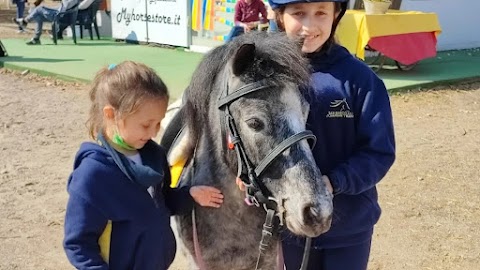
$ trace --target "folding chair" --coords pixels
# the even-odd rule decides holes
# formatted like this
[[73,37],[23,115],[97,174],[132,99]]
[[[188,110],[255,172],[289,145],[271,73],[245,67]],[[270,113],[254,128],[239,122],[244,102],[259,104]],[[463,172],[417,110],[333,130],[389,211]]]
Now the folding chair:
[[93,40],[93,29],[95,30],[97,38],[100,40],[99,32],[97,22],[96,15],[101,3],[104,0],[95,0],[88,8],[84,10],[80,10],[77,17],[76,24],[80,26],[80,38],[83,39],[83,29],[84,29],[88,30],[90,35],[90,39]]
[[72,35],[74,42],[74,44],[77,44],[75,27],[78,13],[78,5],[75,5],[75,6],[63,12],[60,12],[55,15],[53,20],[52,23],[52,33],[54,44],[57,45],[57,34],[59,30],[60,24],[61,21],[65,23],[69,24],[72,30]]

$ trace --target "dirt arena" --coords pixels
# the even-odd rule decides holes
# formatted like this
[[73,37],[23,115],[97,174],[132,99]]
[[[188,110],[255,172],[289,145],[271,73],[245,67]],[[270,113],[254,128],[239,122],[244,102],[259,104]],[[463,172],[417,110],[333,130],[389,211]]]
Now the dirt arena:
[[[397,159],[388,176],[378,185],[383,214],[375,233],[369,270],[435,270],[439,269],[458,270],[477,270],[480,264],[480,181],[478,175],[480,171],[480,82],[471,82],[462,84],[442,86],[427,90],[393,94],[391,98],[394,115],[397,143]],[[87,138],[85,123],[89,104],[87,97],[88,87],[82,84],[66,83],[30,74],[25,76],[0,68],[0,258],[0,269],[44,270],[71,269],[62,250],[63,219],[67,197],[65,185],[72,166],[73,157],[80,143]],[[182,269],[184,264],[177,261],[171,269]],[[0,36],[5,33],[0,25]],[[14,27],[8,26],[9,34]]]

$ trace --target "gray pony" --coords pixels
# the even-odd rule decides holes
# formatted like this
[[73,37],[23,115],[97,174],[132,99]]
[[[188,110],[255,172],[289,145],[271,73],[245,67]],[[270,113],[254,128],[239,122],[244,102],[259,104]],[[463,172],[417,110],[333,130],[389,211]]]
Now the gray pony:
[[[253,33],[241,36],[230,42],[214,49],[206,55],[194,73],[192,80],[185,94],[182,116],[186,121],[187,138],[183,148],[184,155],[192,157],[181,182],[190,185],[210,185],[219,188],[225,196],[223,205],[219,209],[195,207],[194,214],[195,225],[192,221],[192,215],[180,216],[176,219],[180,239],[196,267],[211,270],[230,270],[255,269],[266,212],[263,207],[248,206],[244,201],[246,192],[240,191],[235,182],[237,174],[245,179],[246,165],[238,160],[238,153],[228,146],[243,147],[245,159],[255,167],[279,145],[290,137],[305,133],[309,106],[304,97],[310,75],[307,61],[303,58],[297,43],[280,34]],[[329,229],[333,210],[332,197],[321,180],[321,173],[315,163],[308,141],[301,136],[270,160],[257,179],[262,191],[282,209],[277,215],[284,228],[301,236],[315,237]],[[279,233],[273,233],[273,244],[267,247],[261,262],[261,269],[275,269]],[[245,88],[252,89],[256,87],[262,89],[257,91],[247,91],[233,98],[228,98]],[[193,224],[197,234],[194,242]],[[228,124],[234,125],[234,135]],[[195,242],[198,249],[195,254]]]

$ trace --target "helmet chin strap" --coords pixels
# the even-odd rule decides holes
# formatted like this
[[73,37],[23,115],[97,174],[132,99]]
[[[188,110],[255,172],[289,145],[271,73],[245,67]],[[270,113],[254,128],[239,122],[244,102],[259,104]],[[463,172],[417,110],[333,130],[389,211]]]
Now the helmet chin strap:
[[340,4],[340,9],[339,13],[336,18],[335,17],[334,23],[332,27],[332,33],[334,33],[338,24],[345,14],[348,6],[348,1],[341,3]]

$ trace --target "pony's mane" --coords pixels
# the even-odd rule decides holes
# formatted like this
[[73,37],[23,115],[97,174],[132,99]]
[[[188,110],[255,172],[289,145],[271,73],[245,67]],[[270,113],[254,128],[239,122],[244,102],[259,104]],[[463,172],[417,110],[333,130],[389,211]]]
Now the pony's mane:
[[223,71],[229,61],[243,44],[255,44],[255,57],[253,63],[249,65],[245,73],[240,76],[241,80],[246,83],[267,79],[269,84],[274,85],[283,85],[286,83],[292,83],[301,86],[309,84],[310,73],[308,61],[303,56],[297,42],[291,40],[282,33],[269,34],[265,33],[249,33],[235,38],[234,40],[216,48],[209,52],[203,59],[193,74],[191,82],[186,91],[184,114],[190,133],[192,143],[196,142],[198,134],[202,133],[202,129],[208,121],[209,101],[212,94],[218,96],[224,84],[218,84],[219,80],[218,76],[224,75]]

